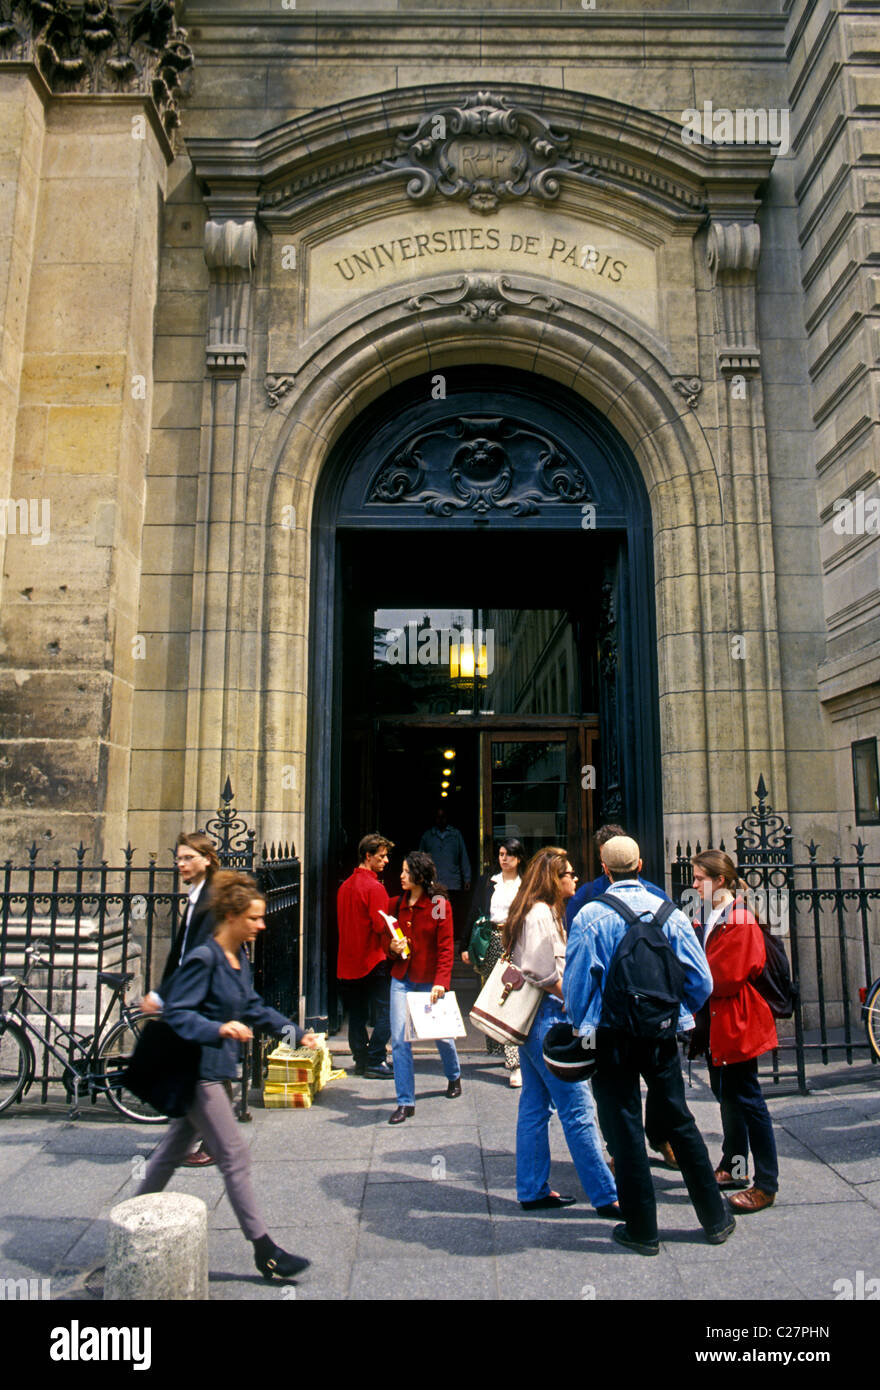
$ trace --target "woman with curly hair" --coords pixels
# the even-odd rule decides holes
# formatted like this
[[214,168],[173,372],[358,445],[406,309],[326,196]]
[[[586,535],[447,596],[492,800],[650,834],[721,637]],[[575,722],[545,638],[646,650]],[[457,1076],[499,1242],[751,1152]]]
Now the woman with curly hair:
[[522,1085],[518,1111],[516,1142],[517,1195],[523,1210],[573,1206],[577,1199],[550,1189],[549,1121],[554,1105],[558,1113],[570,1152],[583,1187],[600,1217],[620,1219],[615,1181],[603,1155],[589,1082],[560,1081],[549,1072],[543,1058],[543,1039],[552,1026],[565,1020],[561,989],[566,955],[565,904],[575,891],[576,879],[564,848],[549,846],[535,853],[524,871],[521,887],[510,908],[503,931],[504,946],[515,966],[545,993],[525,1043],[520,1046]]
[[[398,901],[395,915],[405,939],[390,941],[389,950],[393,958],[390,1005],[392,1054],[398,1105],[388,1122],[397,1125],[413,1115],[415,1107],[414,1068],[411,1044],[405,1040],[407,1013],[407,995],[412,992],[429,993],[432,1003],[441,998],[450,987],[454,950],[452,912],[445,892],[437,883],[434,861],[426,852],[412,851],[406,856],[401,874],[402,895]],[[437,1045],[447,1082],[446,1097],[455,1098],[461,1095],[460,1067],[454,1041],[438,1039]]]

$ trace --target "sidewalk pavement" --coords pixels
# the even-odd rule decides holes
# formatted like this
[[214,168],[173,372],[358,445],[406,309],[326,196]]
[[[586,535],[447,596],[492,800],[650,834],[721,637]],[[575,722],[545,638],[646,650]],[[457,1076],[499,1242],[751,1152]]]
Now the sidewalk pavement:
[[[463,1095],[448,1101],[437,1054],[416,1059],[417,1114],[397,1128],[386,1123],[395,1105],[393,1083],[349,1076],[330,1084],[307,1112],[253,1109],[253,1123],[241,1127],[252,1149],[255,1186],[274,1239],[313,1263],[296,1285],[295,1299],[703,1299],[828,1300],[840,1297],[834,1282],[880,1277],[880,1068],[844,1072],[839,1086],[819,1067],[811,1068],[812,1095],[768,1095],[780,1152],[781,1192],[773,1209],[739,1218],[734,1236],[720,1248],[705,1243],[679,1175],[656,1163],[654,1174],[662,1241],[660,1257],[646,1260],[611,1243],[612,1223],[596,1217],[582,1193],[556,1116],[551,1121],[554,1187],[579,1196],[578,1206],[553,1213],[523,1213],[516,1199],[514,1158],[517,1097],[500,1062],[473,1052],[463,1057]],[[29,1102],[0,1117],[0,1279],[50,1277],[52,1299],[100,1298],[108,1211],[136,1191],[135,1171],[164,1131],[121,1121],[103,1100],[72,1123],[61,1105]],[[263,1282],[226,1199],[217,1169],[178,1170],[170,1189],[202,1196],[209,1208],[210,1297],[219,1300],[291,1298],[292,1288]],[[696,1067],[688,1099],[715,1163],[720,1153],[719,1114],[702,1069]]]

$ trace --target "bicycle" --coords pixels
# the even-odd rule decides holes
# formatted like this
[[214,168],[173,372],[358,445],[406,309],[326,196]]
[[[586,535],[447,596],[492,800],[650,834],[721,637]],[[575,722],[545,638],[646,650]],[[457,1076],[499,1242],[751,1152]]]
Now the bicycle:
[[880,979],[877,979],[869,989],[861,991],[867,1038],[875,1059],[880,1063]]
[[[86,1088],[93,1105],[102,1093],[121,1114],[139,1123],[161,1124],[168,1118],[124,1089],[121,1079],[143,1027],[152,1015],[128,1006],[122,997],[122,1018],[105,1032],[111,1013],[134,975],[98,972],[97,982],[112,989],[112,996],[95,1034],[82,1035],[67,1027],[28,988],[29,973],[45,959],[38,943],[25,948],[27,961],[23,976],[7,975],[0,977],[0,1113],[20,1101],[30,1088],[36,1073],[36,1056],[28,1033],[33,1034],[65,1068],[61,1079],[71,1104],[70,1119],[79,1118],[80,1091]],[[54,1027],[57,1042],[68,1045],[66,1053],[19,1007],[24,998]],[[17,989],[11,1005],[3,1006],[3,991]]]

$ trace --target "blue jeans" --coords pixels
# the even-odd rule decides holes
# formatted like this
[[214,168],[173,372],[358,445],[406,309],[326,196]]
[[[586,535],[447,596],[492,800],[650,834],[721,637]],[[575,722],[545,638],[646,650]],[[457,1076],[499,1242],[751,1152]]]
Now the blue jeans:
[[[414,1079],[414,1064],[411,1044],[404,1040],[407,1017],[406,995],[411,992],[430,993],[432,987],[431,983],[417,984],[391,977],[390,1009],[392,1053],[398,1106],[415,1106]],[[438,1039],[436,1043],[447,1081],[454,1081],[460,1076],[460,1066],[454,1041]]]
[[582,1185],[594,1207],[612,1204],[618,1199],[615,1182],[603,1154],[589,1082],[567,1082],[556,1079],[547,1069],[542,1054],[544,1036],[552,1025],[566,1020],[561,1001],[548,994],[542,1002],[526,1042],[520,1045],[522,1080],[517,1122],[516,1151],[517,1196],[519,1201],[533,1201],[549,1195],[551,1189],[549,1181],[550,1165],[549,1122],[553,1107],[557,1109],[569,1149]]

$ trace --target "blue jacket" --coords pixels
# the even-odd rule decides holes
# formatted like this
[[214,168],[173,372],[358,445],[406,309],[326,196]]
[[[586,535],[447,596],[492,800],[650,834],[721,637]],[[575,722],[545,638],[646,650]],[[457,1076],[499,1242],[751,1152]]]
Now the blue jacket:
[[[603,873],[591,882],[583,884],[569,900],[566,905],[566,926],[569,930],[575,917],[582,907],[604,893],[611,886],[611,880]],[[651,892],[658,894],[663,900],[668,900],[668,896],[663,889],[641,877],[637,880]]]
[[279,1034],[291,1029],[297,1045],[304,1032],[276,1010],[267,1006],[253,988],[250,965],[244,947],[240,952],[240,971],[233,970],[220,944],[213,939],[189,953],[172,977],[165,1000],[164,1019],[182,1038],[202,1044],[200,1080],[215,1081],[237,1078],[242,1046],[237,1039],[219,1037],[221,1024],[235,1020]]
[[[563,988],[566,1011],[576,1031],[585,1034],[599,1025],[605,976],[613,955],[628,926],[621,916],[603,903],[590,903],[577,914],[568,936]],[[688,1031],[695,1025],[690,1012],[699,1009],[712,992],[713,983],[704,952],[688,919],[680,910],[675,909],[661,928],[686,970],[683,1005],[679,1020],[679,1030]],[[657,893],[650,892],[636,879],[615,881],[610,891],[619,894],[633,911],[657,910],[662,900]]]

